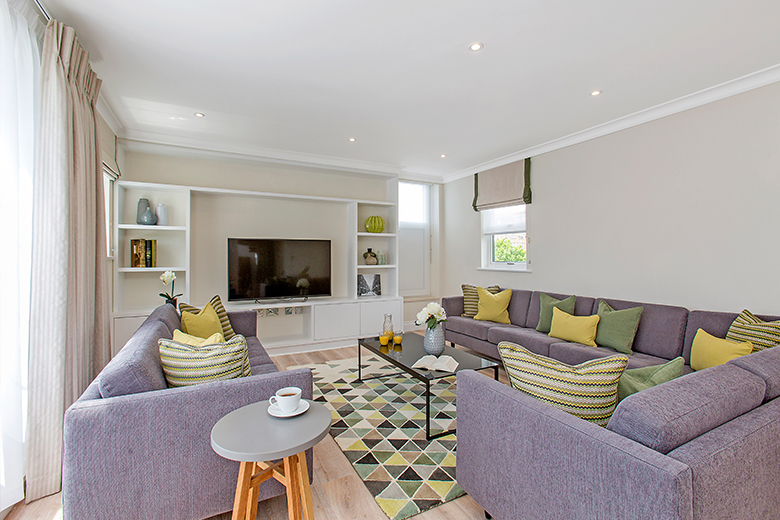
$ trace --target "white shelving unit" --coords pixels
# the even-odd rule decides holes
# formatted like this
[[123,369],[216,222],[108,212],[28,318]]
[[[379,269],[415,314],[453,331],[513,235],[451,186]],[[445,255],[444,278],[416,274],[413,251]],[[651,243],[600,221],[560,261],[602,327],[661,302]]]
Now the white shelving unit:
[[[279,309],[282,319],[267,317],[258,322],[259,338],[265,347],[278,353],[314,350],[353,343],[356,338],[378,333],[384,313],[392,313],[396,324],[403,324],[403,299],[398,295],[397,180],[388,180],[388,201],[367,201],[351,199],[161,184],[129,181],[116,182],[114,296],[114,334],[115,352],[128,339],[120,336],[130,334],[161,301],[157,294],[166,290],[158,276],[168,269],[177,273],[176,291],[182,293],[180,301],[191,301],[191,285],[199,283],[191,277],[192,196],[225,197],[248,197],[263,200],[277,200],[341,206],[345,208],[346,222],[333,222],[333,226],[347,231],[345,251],[339,249],[339,257],[347,258],[345,281],[346,287],[334,287],[334,294],[347,294],[344,298],[313,298],[307,301],[272,301],[259,303],[227,302],[227,287],[221,295],[228,310],[249,309],[262,310]],[[134,238],[157,239],[157,268],[130,268],[130,240]],[[167,206],[170,226],[146,226],[136,224],[138,198],[148,198],[153,209],[160,202]],[[378,274],[381,278],[381,296],[357,298],[357,274]],[[368,247],[383,252],[387,260],[386,265],[365,265],[362,255]],[[365,232],[364,221],[371,215],[381,215],[385,221],[385,230],[381,233]],[[299,314],[284,315],[284,308],[298,309]]]

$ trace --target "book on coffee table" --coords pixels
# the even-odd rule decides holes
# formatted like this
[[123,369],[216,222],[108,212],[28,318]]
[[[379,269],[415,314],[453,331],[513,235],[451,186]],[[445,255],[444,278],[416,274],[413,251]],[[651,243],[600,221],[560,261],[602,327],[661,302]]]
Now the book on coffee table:
[[411,368],[417,368],[447,372],[455,372],[459,364],[455,359],[448,355],[443,355],[437,358],[436,356],[430,355],[425,355],[413,364]]

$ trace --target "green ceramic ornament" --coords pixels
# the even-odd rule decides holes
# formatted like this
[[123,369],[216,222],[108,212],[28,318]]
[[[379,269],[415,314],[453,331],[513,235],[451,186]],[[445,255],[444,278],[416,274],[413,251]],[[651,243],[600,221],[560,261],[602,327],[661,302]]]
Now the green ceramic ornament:
[[366,219],[365,224],[365,228],[367,232],[374,233],[380,233],[384,230],[385,224],[384,219],[380,216],[371,216]]

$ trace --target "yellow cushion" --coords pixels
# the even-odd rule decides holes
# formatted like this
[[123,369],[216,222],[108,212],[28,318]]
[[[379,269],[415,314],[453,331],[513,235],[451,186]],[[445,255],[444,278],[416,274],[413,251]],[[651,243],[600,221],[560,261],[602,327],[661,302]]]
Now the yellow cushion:
[[724,364],[728,361],[751,353],[753,349],[753,344],[749,342],[736,342],[712,336],[701,328],[697,331],[692,344],[690,364],[693,370],[700,370]]
[[185,333],[180,330],[176,329],[173,334],[173,341],[186,344],[191,346],[200,347],[204,345],[207,345],[226,342],[221,332],[213,334],[207,338],[201,338]]
[[597,346],[595,339],[600,318],[598,315],[584,316],[574,316],[563,311],[553,306],[553,316],[549,336],[594,347]]
[[189,312],[182,312],[182,330],[188,334],[194,336],[201,338],[207,338],[217,332],[222,333],[223,330],[218,316],[210,302],[197,314]]
[[478,312],[473,318],[477,320],[488,321],[509,324],[511,323],[509,317],[507,309],[510,301],[512,292],[510,288],[495,294],[493,294],[483,287],[478,287],[477,290],[479,299],[478,304]]

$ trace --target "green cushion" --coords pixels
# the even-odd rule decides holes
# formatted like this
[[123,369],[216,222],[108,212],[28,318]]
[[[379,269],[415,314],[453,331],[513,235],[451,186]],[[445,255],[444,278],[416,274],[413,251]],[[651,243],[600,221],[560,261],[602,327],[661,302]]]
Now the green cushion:
[[251,372],[246,341],[243,335],[236,335],[230,340],[223,343],[206,344],[199,346],[194,346],[164,338],[158,340],[162,368],[169,387],[189,386],[210,381],[231,379],[250,376]]
[[600,318],[596,338],[595,340],[597,345],[610,348],[622,353],[630,355],[633,354],[632,347],[633,342],[644,307],[637,307],[621,310],[614,310],[606,301],[600,300],[597,313]]
[[540,312],[539,321],[536,330],[543,333],[548,334],[551,329],[553,314],[553,307],[557,308],[573,316],[575,307],[576,297],[573,295],[563,300],[558,300],[541,292],[540,297]]
[[682,357],[678,357],[664,364],[625,370],[619,380],[617,392],[619,401],[635,393],[671,380],[683,375],[684,360]]
[[592,360],[573,366],[561,362],[529,351],[518,345],[508,342],[500,342],[498,348],[506,371],[514,388],[533,397],[583,419],[605,427],[617,405],[617,388],[619,379],[628,363],[628,358],[621,354]]

